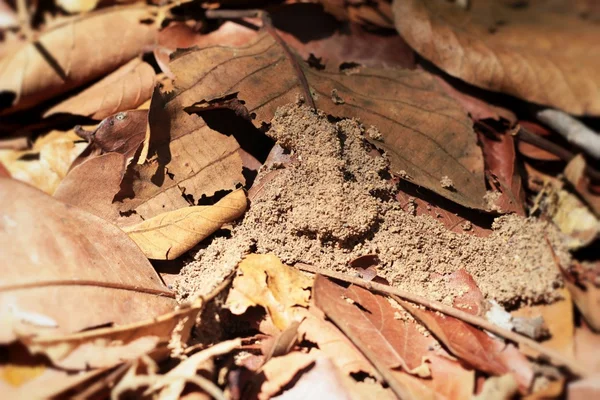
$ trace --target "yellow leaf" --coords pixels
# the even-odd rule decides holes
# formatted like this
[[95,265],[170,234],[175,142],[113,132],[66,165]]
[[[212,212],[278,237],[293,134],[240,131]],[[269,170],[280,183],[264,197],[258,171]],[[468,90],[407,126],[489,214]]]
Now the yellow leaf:
[[233,282],[233,286],[227,298],[226,305],[233,314],[240,315],[244,313],[248,307],[259,305],[266,309],[274,324],[280,331],[285,329],[300,316],[298,306],[303,307],[308,306],[310,293],[309,289],[312,285],[312,280],[304,275],[300,271],[282,264],[278,257],[272,254],[262,255],[253,254],[248,256],[239,264],[236,278]]
[[245,192],[241,188],[231,193],[212,206],[195,206],[180,209],[161,214],[134,225],[123,228],[142,250],[148,258],[168,260],[175,259],[193,247],[218,229],[224,224],[240,217],[246,209],[247,203]]
[[98,3],[98,0],[57,0],[57,5],[69,13],[78,13],[91,11],[95,9]]

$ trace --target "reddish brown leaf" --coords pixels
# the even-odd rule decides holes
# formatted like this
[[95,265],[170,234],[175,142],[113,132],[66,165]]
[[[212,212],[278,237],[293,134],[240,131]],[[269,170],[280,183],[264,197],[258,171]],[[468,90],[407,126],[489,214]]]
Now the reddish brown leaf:
[[518,168],[515,150],[514,138],[511,133],[513,131],[507,127],[502,127],[497,123],[493,124],[480,121],[476,126],[478,137],[482,146],[486,170],[491,174],[490,185],[500,193],[500,197],[496,200],[495,204],[502,212],[512,212],[525,216],[524,204],[525,196],[522,185],[521,176]]
[[[519,139],[517,147],[520,153],[526,157],[534,160],[547,161],[560,161],[561,159],[556,155],[538,147],[520,140]],[[528,121],[519,121],[519,125],[528,130],[529,132],[548,138],[552,133],[541,125]]]
[[150,98],[154,87],[155,79],[154,69],[148,63],[136,58],[80,93],[58,104],[45,113],[45,117],[56,114],[65,113],[90,117],[97,120],[101,120],[118,112],[135,109]]
[[[487,333],[455,318],[415,306],[402,300],[401,305],[428,328],[439,340],[445,344],[452,354],[479,370],[495,375],[503,375],[507,373],[512,373],[519,384],[520,389],[524,394],[529,390],[533,377],[533,371],[526,357],[522,354],[511,344],[506,344],[502,340],[490,337]],[[457,297],[454,301],[454,306],[475,315],[480,314],[480,307],[483,296],[467,273],[463,271],[455,274],[449,279],[450,284],[455,286],[461,282],[467,289],[462,296]]]
[[33,106],[47,99],[70,90],[114,70],[140,54],[145,47],[155,43],[156,27],[146,21],[152,18],[145,5],[127,7],[114,7],[72,19],[43,33],[35,43],[26,43],[15,45],[11,52],[5,54],[0,62],[0,92],[14,97],[10,108],[5,112],[12,112]]
[[[318,275],[313,288],[314,304],[324,311],[326,315],[338,324],[343,324],[342,330],[347,334],[351,332],[350,338],[361,349],[367,348],[390,369],[402,366],[403,371],[426,377],[432,377],[430,366],[436,362],[438,354],[434,349],[437,342],[432,336],[424,334],[425,330],[413,321],[401,318],[402,309],[394,309],[387,298],[380,296],[354,285],[345,289]],[[421,382],[431,389],[438,391],[441,396],[449,396],[452,392],[465,390],[464,381],[460,382],[462,389],[447,380],[447,376],[461,376],[470,375],[471,386],[466,385],[467,392],[473,389],[474,377],[472,372],[466,371],[457,363],[448,361],[451,364],[439,365],[439,382],[435,376]],[[431,361],[424,364],[424,360]]]
[[391,0],[354,0],[350,1],[344,0],[319,0],[323,4],[326,11],[330,13],[340,20],[349,20],[360,23],[386,28],[393,28],[393,18],[391,8]]

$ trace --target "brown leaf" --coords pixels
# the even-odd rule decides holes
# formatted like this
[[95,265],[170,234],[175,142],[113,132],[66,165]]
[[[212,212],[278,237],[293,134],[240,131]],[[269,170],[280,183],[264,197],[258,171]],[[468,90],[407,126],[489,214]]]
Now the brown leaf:
[[513,131],[507,126],[503,126],[498,123],[480,121],[476,126],[476,130],[482,147],[486,169],[491,175],[490,184],[501,195],[495,203],[503,212],[512,212],[520,215],[525,216],[524,204],[525,200],[525,195],[519,170],[516,157],[514,138],[511,133]]
[[[561,161],[560,157],[543,149],[523,141],[524,140],[519,140],[517,146],[519,153],[526,157],[534,160],[547,161]],[[520,126],[526,129],[530,132],[544,137],[549,138],[552,134],[549,130],[539,124],[528,121],[521,121],[518,122]]]
[[312,281],[296,269],[283,265],[276,255],[270,254],[264,255],[250,254],[239,264],[236,277],[233,282],[233,286],[226,301],[226,306],[234,315],[241,315],[251,306],[259,305],[265,308],[268,314],[277,328],[283,331],[300,316],[299,310],[307,306],[310,295],[309,289],[312,285]]
[[593,373],[600,373],[600,358],[597,357],[597,350],[600,345],[600,334],[594,333],[586,323],[582,322],[581,326],[576,327],[574,336],[575,358],[584,368]]
[[391,7],[391,0],[354,0],[350,1],[342,0],[320,0],[326,11],[330,13],[340,20],[344,20],[348,19],[355,22],[386,28],[393,28],[393,17]]
[[126,160],[124,155],[113,152],[91,158],[71,170],[54,192],[54,197],[63,202],[95,215],[108,221],[116,221],[119,216],[118,211],[112,204],[113,199],[120,189],[120,184],[125,170]]
[[272,398],[277,394],[297,376],[305,370],[309,370],[313,368],[316,360],[315,355],[298,352],[293,352],[286,355],[272,359],[263,368],[263,372],[266,380],[262,383],[258,397],[260,399],[268,399]]
[[137,224],[122,228],[149,259],[170,260],[177,258],[192,248],[226,223],[231,222],[240,217],[245,212],[247,205],[246,195],[243,189],[239,189],[226,196],[215,204],[210,206],[196,206],[184,208],[163,213]]
[[600,388],[599,381],[600,375],[596,375],[577,381],[573,382],[568,385],[567,396],[568,400],[586,400],[600,397]]
[[155,81],[155,73],[153,68],[147,63],[138,58],[135,58],[98,82],[76,95],[58,104],[45,113],[45,117],[61,113],[66,113],[90,117],[94,119],[101,120],[116,113],[137,108],[151,97]]
[[[349,75],[316,70],[303,63],[299,63],[302,75],[297,75],[294,65],[288,61],[285,51],[270,36],[263,34],[244,48],[213,47],[187,52],[172,60],[170,68],[177,76],[176,85],[178,89],[177,104],[186,107],[196,104],[200,106],[235,95],[244,105],[256,126],[261,127],[263,123],[269,123],[278,107],[295,101],[297,96],[305,96],[301,80],[306,78],[313,94],[318,108],[329,114],[340,117],[357,117],[366,127],[377,126],[384,141],[372,140],[373,144],[385,151],[390,159],[393,173],[404,171],[413,177],[413,182],[467,207],[482,209],[487,207],[483,199],[485,192],[481,151],[476,144],[471,122],[462,108],[439,89],[431,76],[425,72],[398,70],[361,69]],[[446,175],[452,179],[455,189],[442,188],[441,179]]]
[[1,207],[4,217],[0,233],[3,258],[6,266],[0,298],[2,327],[1,336],[2,344],[30,334],[37,334],[37,341],[53,335],[71,334],[89,328],[111,323],[122,325],[139,321],[171,310],[176,304],[160,281],[159,277],[135,244],[118,228],[97,217],[62,203],[25,184],[5,178],[0,178],[0,185],[4,194]]
[[[315,281],[313,292],[315,305],[324,311],[327,316],[337,324],[344,324],[341,328],[361,350],[367,348],[388,368],[392,369],[402,366],[402,370],[423,377],[431,377],[431,370],[438,357],[434,349],[436,341],[433,337],[423,335],[425,330],[413,321],[402,320],[400,316],[401,308],[394,309],[388,299],[379,295],[375,295],[364,289],[354,285],[345,290],[319,275]],[[474,371],[466,371],[457,363],[451,361],[451,364],[439,369],[440,374],[432,379],[422,380],[416,384],[428,386],[423,391],[439,390],[439,395],[447,395],[459,389],[447,381],[447,376],[470,376],[470,386],[461,380],[460,385],[470,394],[474,385]],[[416,389],[413,382],[394,372],[394,377],[402,382],[412,392]],[[425,363],[425,359],[432,362]]]
[[[533,377],[533,371],[526,357],[517,350],[515,346],[505,343],[499,339],[490,337],[487,333],[457,319],[413,305],[405,301],[401,301],[401,305],[430,330],[450,351],[455,356],[479,370],[495,375],[513,374],[519,385],[521,391],[525,393],[529,390]],[[463,295],[454,299],[454,307],[475,315],[481,314],[483,296],[472,279],[466,272],[462,271],[453,275],[448,278],[451,285],[459,285],[467,289]]]
[[579,263],[574,263],[576,264],[567,271],[565,271],[561,268],[563,275],[565,286],[571,294],[573,301],[590,327],[596,331],[600,331],[600,288],[598,284],[600,272],[600,264],[598,263],[587,268]]
[[245,182],[242,172],[242,163],[239,153],[239,145],[233,136],[227,136],[210,128],[201,117],[184,112],[181,100],[186,95],[185,91],[165,95],[155,88],[148,116],[150,131],[147,136],[138,162],[129,164],[122,186],[122,190],[117,194],[117,207],[124,217],[119,220],[119,225],[127,225],[151,218],[164,212],[190,206],[190,201],[196,202],[204,196],[211,196],[221,190],[234,190],[237,184]]
[[0,92],[14,97],[10,108],[5,112],[12,112],[27,108],[102,76],[128,62],[142,52],[145,46],[151,46],[154,42],[157,28],[146,21],[152,18],[145,5],[126,7],[115,7],[75,18],[43,33],[35,43],[17,46],[0,60]]
[[570,113],[580,115],[600,115],[600,99],[597,94],[597,88],[600,84],[600,50],[597,39],[600,34],[600,26],[579,16],[570,1],[529,1],[525,7],[511,6],[510,2],[500,2],[493,0],[471,2],[467,10],[454,3],[436,0],[404,0],[395,2],[393,8],[396,28],[408,43],[421,55],[449,74],[480,87],[513,95],[526,100],[562,109]]

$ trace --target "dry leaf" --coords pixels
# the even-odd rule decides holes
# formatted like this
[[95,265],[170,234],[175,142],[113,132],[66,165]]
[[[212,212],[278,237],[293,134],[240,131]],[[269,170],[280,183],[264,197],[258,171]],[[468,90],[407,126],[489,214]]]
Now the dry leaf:
[[[493,338],[486,333],[460,320],[417,306],[405,301],[401,301],[401,305],[432,332],[448,349],[453,355],[477,369],[495,375],[503,375],[507,373],[513,374],[519,385],[521,391],[525,393],[529,390],[533,377],[533,371],[526,357],[518,351],[516,347],[497,338]],[[450,283],[464,288],[465,276],[469,278],[468,290],[461,296],[454,299],[454,306],[477,316],[481,311],[483,296],[476,287],[474,281],[464,271],[450,277]]]
[[0,185],[4,194],[0,208],[2,214],[1,245],[5,266],[0,301],[0,318],[3,322],[0,334],[2,343],[8,343],[26,335],[35,334],[40,340],[49,335],[70,334],[89,328],[111,323],[122,325],[159,315],[173,308],[177,302],[165,294],[171,293],[162,285],[159,277],[136,245],[118,228],[97,217],[64,204],[29,186],[14,180],[0,178]]
[[218,229],[224,224],[233,221],[241,216],[245,212],[247,205],[246,195],[243,189],[239,189],[226,196],[215,204],[210,206],[196,206],[183,208],[158,215],[137,224],[122,228],[150,259],[171,260],[177,258],[189,250]]
[[155,82],[155,73],[153,67],[139,58],[135,58],[98,82],[76,95],[54,106],[43,115],[46,117],[61,113],[66,113],[90,117],[94,119],[101,120],[116,113],[137,108],[151,97]]
[[293,322],[297,320],[302,314],[296,310],[307,307],[310,294],[309,289],[312,285],[312,281],[296,269],[283,265],[276,255],[269,254],[265,255],[251,254],[246,257],[239,265],[233,285],[226,302],[226,307],[235,315],[242,315],[249,307],[259,305],[264,307],[276,327],[283,331]]
[[0,150],[0,159],[13,178],[27,183],[49,194],[53,194],[60,183],[66,176],[71,164],[86,147],[86,143],[77,143],[81,139],[71,131],[69,132],[52,131],[48,134],[37,139],[31,150],[20,151],[10,150]]
[[91,158],[72,169],[56,189],[53,197],[63,202],[95,215],[108,221],[116,221],[119,216],[118,211],[112,204],[114,197],[119,191],[126,165],[125,155],[113,152]]
[[259,399],[264,400],[272,398],[279,393],[298,375],[304,371],[312,369],[314,367],[316,359],[315,355],[310,353],[293,352],[286,355],[272,359],[263,366],[263,372],[266,379],[260,388]]
[[[511,312],[512,317],[532,318],[543,317],[544,323],[551,335],[549,339],[543,342],[545,346],[556,350],[571,358],[574,356],[574,335],[575,331],[574,322],[573,303],[568,290],[562,288],[557,290],[558,294],[563,298],[551,304],[528,305]],[[526,346],[520,346],[522,352],[528,355],[539,356],[535,352],[531,352]]]
[[600,47],[597,39],[600,34],[600,26],[578,15],[571,2],[566,0],[549,2],[540,0],[528,1],[523,8],[510,3],[491,0],[470,1],[468,8],[459,7],[456,3],[440,0],[396,0],[393,6],[396,28],[408,43],[421,55],[449,74],[482,88],[507,93],[529,101],[555,107],[577,115],[600,115],[600,98],[597,93],[600,82]]
[[144,48],[155,43],[156,27],[147,21],[152,18],[145,4],[137,6],[110,8],[73,19],[43,33],[35,43],[16,46],[0,60],[0,93],[10,96],[14,96],[7,112],[12,112],[30,107],[111,72],[140,54]]
[[[257,128],[269,123],[278,107],[296,101],[296,96],[305,96],[302,86],[302,78],[307,80],[318,108],[333,116],[359,118],[366,128],[374,126],[381,132],[382,140],[370,139],[372,143],[387,152],[393,173],[404,171],[413,177],[413,183],[426,187],[451,200],[470,208],[487,209],[484,200],[483,159],[475,138],[471,121],[463,109],[440,89],[433,78],[425,72],[400,70],[358,69],[349,74],[315,70],[300,61],[301,77],[287,58],[284,49],[269,35],[261,34],[256,41],[242,48],[212,47],[181,53],[171,61],[170,68],[176,74],[177,104],[190,110],[201,110],[212,104],[234,96],[241,102]],[[444,175],[451,177],[454,188],[443,188],[441,182]]]
[[[315,305],[324,311],[327,316],[340,326],[358,348],[363,352],[367,349],[388,368],[392,369],[402,366],[402,371],[430,378],[415,382],[399,373],[394,372],[394,377],[410,392],[419,398],[425,393],[433,395],[434,391],[443,397],[455,392],[470,395],[474,386],[474,372],[465,370],[458,363],[451,361],[442,368],[438,369],[438,373],[434,376],[430,368],[434,369],[434,363],[441,362],[435,349],[437,341],[433,337],[424,335],[425,330],[413,322],[401,317],[402,308],[394,309],[388,299],[379,295],[374,295],[365,289],[352,285],[347,290],[318,275],[315,282],[313,292]],[[449,381],[448,376],[453,376],[455,380]]]
[[583,320],[581,326],[577,327],[576,326],[574,339],[575,355],[575,359],[587,370],[594,373],[600,373],[600,358],[597,357],[597,349],[600,348],[600,334],[594,333],[586,323]]
[[330,13],[340,20],[344,20],[348,19],[355,22],[386,28],[393,28],[394,21],[391,8],[391,0],[320,0],[326,11]]
[[596,216],[600,216],[600,196],[589,190],[590,180],[585,172],[586,164],[585,158],[580,154],[571,160],[565,169],[564,173],[566,178],[574,187],[577,192],[590,207]]
[[573,382],[568,385],[567,396],[568,400],[587,400],[596,398],[600,397],[600,375],[596,374],[587,378]]
[[600,268],[597,264],[595,269],[592,265],[589,270],[577,262],[569,271],[565,271],[561,268],[563,275],[565,286],[571,294],[573,301],[581,313],[583,317],[592,329],[596,331],[600,331],[600,288],[598,285],[598,277]]

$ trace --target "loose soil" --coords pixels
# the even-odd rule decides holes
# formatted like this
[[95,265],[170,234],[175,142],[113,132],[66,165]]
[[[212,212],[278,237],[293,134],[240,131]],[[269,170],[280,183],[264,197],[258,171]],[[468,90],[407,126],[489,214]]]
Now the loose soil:
[[[449,304],[461,288],[447,289],[443,276],[463,268],[473,277],[486,297],[504,304],[550,301],[555,298],[555,288],[562,285],[560,276],[545,238],[549,240],[564,266],[571,261],[562,235],[549,223],[511,215],[497,218],[493,225],[493,233],[487,238],[451,232],[435,219],[403,211],[394,196],[396,189],[387,177],[388,162],[385,157],[373,157],[373,147],[364,140],[365,129],[355,120],[332,121],[324,114],[314,112],[301,104],[291,104],[277,110],[268,134],[292,155],[290,163],[272,163],[263,167],[254,186],[264,184],[254,195],[248,213],[232,229],[230,237],[216,237],[202,248],[184,268],[176,287],[181,299],[207,293],[226,277],[245,255],[251,253],[275,253],[285,263],[303,262],[323,268],[357,274],[347,263],[357,257],[366,254],[377,254],[380,260],[378,273],[394,286]],[[371,127],[365,130],[369,135],[375,130]]]

